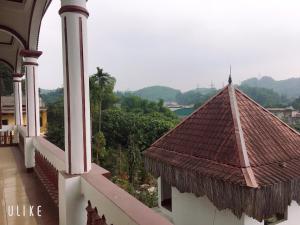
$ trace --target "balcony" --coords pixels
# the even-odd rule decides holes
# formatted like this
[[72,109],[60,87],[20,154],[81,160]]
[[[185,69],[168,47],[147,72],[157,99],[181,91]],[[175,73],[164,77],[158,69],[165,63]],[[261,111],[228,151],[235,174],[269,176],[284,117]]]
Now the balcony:
[[[9,146],[7,147],[0,147],[0,189],[2,194],[1,198],[0,217],[0,224],[7,225],[28,224],[32,225],[39,224],[58,224],[58,208],[51,200],[50,196],[44,194],[46,190],[35,173],[27,173],[24,163],[24,159],[20,149],[16,146]],[[42,209],[42,216],[38,217],[36,214],[36,209],[33,210],[34,216],[17,217],[16,206],[19,206],[19,215],[22,215],[23,207],[24,205],[27,213],[29,206],[38,206],[40,205]],[[12,209],[14,212],[14,216],[9,216]]]
[[[8,70],[6,77],[11,77],[13,83],[15,124],[7,133],[0,133],[0,167],[1,171],[0,186],[2,191],[1,200],[1,224],[23,224],[98,225],[132,225],[140,224],[147,225],[165,225],[170,224],[167,220],[147,207],[109,180],[110,173],[104,169],[92,163],[91,144],[90,109],[88,63],[88,45],[87,22],[89,15],[86,5],[87,0],[62,0],[59,12],[61,18],[62,38],[63,69],[64,83],[64,102],[65,152],[41,137],[40,136],[40,111],[38,75],[39,58],[44,53],[38,49],[42,20],[52,0],[27,0],[25,1],[0,1],[0,62],[5,65]],[[33,212],[36,216],[24,215],[28,210],[23,210],[23,205],[31,205],[36,208]],[[23,101],[26,105],[26,119],[23,120]],[[10,212],[9,203],[14,206],[13,216],[9,216]],[[22,83],[26,79],[24,101]],[[35,211],[41,205],[41,216]],[[22,124],[26,121],[26,129]]]
[[[127,224],[160,225],[169,225],[171,223],[127,193],[109,180],[110,173],[96,164],[92,164],[92,168],[89,173],[86,173],[79,176],[69,175],[64,172],[65,168],[65,153],[60,149],[48,141],[41,137],[32,137],[32,144],[35,149],[34,160],[36,166],[32,169],[26,169],[24,162],[26,143],[28,146],[28,139],[26,136],[26,130],[23,126],[13,130],[13,136],[6,135],[8,146],[0,147],[0,187],[2,194],[1,200],[0,217],[1,224],[7,225],[28,224],[32,225],[37,224],[47,225],[48,224],[62,224],[64,217],[76,214],[84,215],[82,219],[82,224],[93,225],[106,224],[123,225]],[[64,204],[65,200],[81,202],[83,206],[80,211],[71,208]],[[71,179],[74,193],[66,190],[69,184],[67,179]],[[29,206],[34,206],[33,211],[34,216],[29,216]],[[28,216],[16,216],[23,213],[23,206],[25,206],[25,212]],[[41,207],[41,217],[38,216],[37,207]],[[14,206],[14,216],[9,216],[12,212],[10,206]],[[2,146],[4,145],[5,140],[2,136]],[[77,197],[67,199],[69,195]],[[79,184],[79,186],[74,186],[74,182]],[[16,207],[19,206],[18,213]]]

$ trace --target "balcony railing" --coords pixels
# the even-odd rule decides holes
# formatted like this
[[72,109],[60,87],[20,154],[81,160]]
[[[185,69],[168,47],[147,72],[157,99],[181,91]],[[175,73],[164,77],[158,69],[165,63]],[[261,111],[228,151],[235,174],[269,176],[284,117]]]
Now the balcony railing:
[[[86,224],[89,225],[125,225],[171,225],[170,222],[149,208],[109,180],[110,172],[104,169],[95,164],[92,164],[92,168],[90,172],[85,174],[80,175],[81,194],[86,204]],[[59,172],[65,171],[65,160],[64,151],[41,137],[32,137],[32,143],[35,149],[35,171],[41,181],[50,195],[54,202],[58,205]],[[26,131],[22,127],[19,131],[19,143],[20,149],[25,149],[26,139]]]
[[25,139],[27,134],[26,128],[22,126],[23,127],[18,127],[18,131],[19,135],[18,136],[19,140],[19,144],[18,145],[22,153],[24,154],[25,143]]
[[87,225],[109,225],[106,223],[106,219],[104,215],[100,216],[97,207],[93,208],[90,201],[88,201],[88,206],[86,207],[87,215]]
[[13,141],[14,137],[13,132],[12,130],[8,131],[1,131],[0,134],[0,146],[10,146],[14,144]]

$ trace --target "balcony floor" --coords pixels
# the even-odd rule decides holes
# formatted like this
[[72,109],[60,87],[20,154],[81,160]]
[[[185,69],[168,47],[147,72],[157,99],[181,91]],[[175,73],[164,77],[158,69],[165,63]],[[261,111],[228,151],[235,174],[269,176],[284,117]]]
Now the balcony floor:
[[[1,194],[0,199],[0,225],[54,225],[59,224],[58,220],[58,209],[52,201],[42,184],[34,172],[30,173],[27,173],[24,165],[24,159],[20,150],[16,147],[0,147],[0,190]],[[8,206],[14,206],[14,216],[8,216]],[[35,217],[29,217],[29,206],[34,206],[33,211]],[[41,217],[38,218],[36,208],[40,205],[41,207]],[[19,206],[19,213],[21,216],[16,216],[16,207]],[[23,205],[26,207],[25,216],[23,216]]]

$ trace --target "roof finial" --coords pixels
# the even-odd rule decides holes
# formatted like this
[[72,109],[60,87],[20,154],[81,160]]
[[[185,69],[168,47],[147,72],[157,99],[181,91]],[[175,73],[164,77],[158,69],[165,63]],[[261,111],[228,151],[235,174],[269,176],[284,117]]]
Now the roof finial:
[[230,72],[228,82],[230,84],[232,84],[231,69],[231,64],[230,67]]

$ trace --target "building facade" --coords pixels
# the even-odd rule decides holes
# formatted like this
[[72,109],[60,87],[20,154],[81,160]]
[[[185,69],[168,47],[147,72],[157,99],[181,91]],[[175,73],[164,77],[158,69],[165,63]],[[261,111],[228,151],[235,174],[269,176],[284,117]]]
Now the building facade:
[[300,115],[299,111],[298,111],[291,106],[290,107],[280,108],[267,108],[269,111],[285,122],[291,126],[299,125],[300,123]]
[[[1,99],[1,116],[2,126],[4,130],[6,126],[11,127],[15,125],[15,116],[16,118],[15,111],[15,101],[14,96],[2,96]],[[45,104],[41,98],[40,99],[40,131],[43,136],[47,131],[47,108]],[[26,110],[25,97],[23,97],[22,103],[22,114],[23,124],[26,125],[27,123]]]

